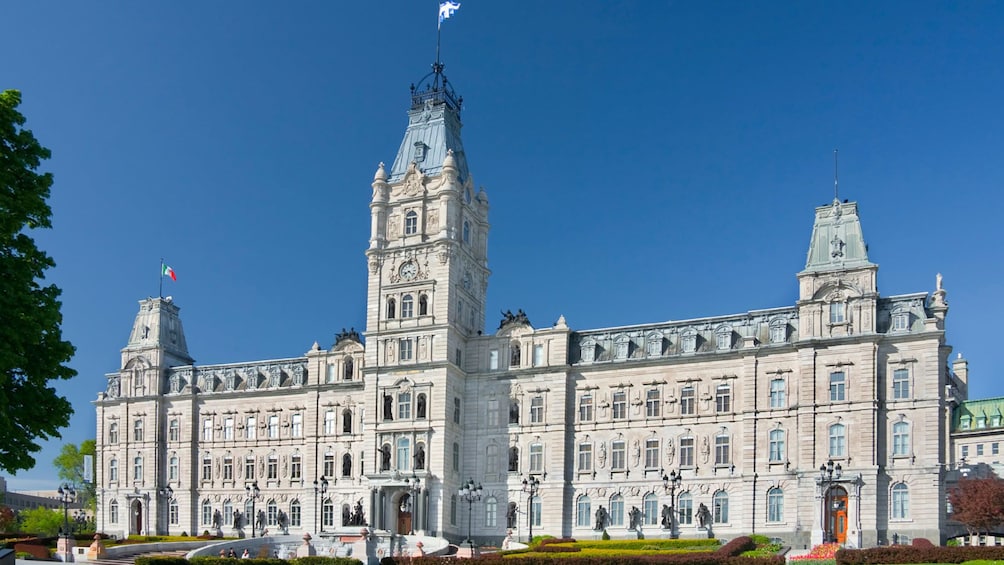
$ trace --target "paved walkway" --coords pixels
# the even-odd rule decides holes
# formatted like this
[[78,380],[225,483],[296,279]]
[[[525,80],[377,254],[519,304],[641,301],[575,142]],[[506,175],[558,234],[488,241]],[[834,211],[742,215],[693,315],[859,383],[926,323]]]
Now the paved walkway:
[[[114,558],[102,559],[96,562],[79,562],[82,563],[98,563],[101,565],[134,565],[136,558],[142,556],[160,557],[169,556],[173,557],[186,555],[189,550],[180,550],[178,551],[155,552],[147,553],[141,553]],[[42,562],[35,560],[29,560],[15,559],[15,565],[38,565],[46,562]]]

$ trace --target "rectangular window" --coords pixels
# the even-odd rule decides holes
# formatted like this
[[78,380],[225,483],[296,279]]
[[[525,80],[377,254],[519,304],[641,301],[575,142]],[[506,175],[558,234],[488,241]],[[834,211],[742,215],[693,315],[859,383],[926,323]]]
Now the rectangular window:
[[775,409],[784,408],[786,405],[786,398],[785,383],[784,379],[779,378],[770,380],[770,408]]
[[533,348],[533,366],[544,366],[544,346],[541,344],[536,344]]
[[893,321],[893,331],[904,331],[909,329],[909,324],[910,316],[908,312],[895,312],[892,317]]
[[647,439],[645,445],[645,469],[656,469],[660,467],[659,462],[659,456],[660,448],[658,439]]
[[335,474],[335,455],[332,453],[325,453],[323,459],[323,471],[322,476],[327,477],[333,477]]
[[454,364],[458,367],[462,367],[462,351],[460,348],[456,348],[455,351],[455,359]]
[[273,480],[278,478],[278,459],[274,456],[270,456],[267,461],[267,479]]
[[842,302],[832,302],[830,305],[830,324],[839,324],[845,322],[845,304]]
[[730,462],[730,437],[726,435],[718,435],[715,439],[715,465],[728,465]]
[[784,431],[776,429],[769,432],[769,462],[783,462],[785,451],[785,440]]
[[407,420],[411,418],[411,392],[402,392],[397,395],[398,407],[398,413],[397,418],[400,420]]
[[489,399],[487,403],[486,418],[486,424],[490,427],[495,427],[499,425],[499,401],[496,399]]
[[179,507],[175,501],[171,501],[169,505],[169,523],[172,525],[179,525]]
[[576,510],[576,527],[583,528],[589,527],[591,524],[592,516],[591,503],[588,496],[581,496],[577,499]]
[[976,447],[976,456],[980,456],[984,455],[984,444],[977,444]]
[[169,481],[174,481],[178,480],[179,476],[179,459],[172,456],[169,461],[169,471],[168,475]]
[[589,422],[593,421],[593,398],[592,394],[587,393],[580,396],[579,403],[579,422]]
[[680,467],[687,468],[694,468],[694,437],[686,437],[680,439],[680,450],[679,448]]
[[461,401],[458,397],[454,397],[454,406],[453,419],[454,423],[459,425],[461,422]]
[[730,385],[724,384],[716,386],[716,412],[721,413],[726,413],[731,411],[731,390]]
[[201,471],[201,477],[203,481],[210,481],[212,478],[212,463],[211,458],[205,456],[202,460]]
[[612,416],[614,420],[625,419],[627,416],[627,392],[619,391],[613,394],[613,405]]
[[202,439],[205,441],[211,441],[213,436],[213,422],[211,418],[208,418],[203,420],[203,430]]
[[255,416],[248,416],[246,422],[246,426],[245,430],[246,438],[251,440],[256,439],[257,435],[257,425]]
[[279,438],[279,415],[272,415],[268,417],[268,438]]
[[224,440],[234,440],[234,418],[230,417],[224,418]]
[[244,480],[253,480],[255,477],[255,460],[253,456],[249,456],[245,458],[245,463]]
[[690,525],[693,521],[693,501],[689,493],[685,495],[687,496],[681,495],[678,502],[679,511],[678,512],[678,520],[681,525]]
[[303,418],[302,413],[294,413],[291,417],[291,437],[302,437],[303,433]]
[[969,446],[965,445],[964,445],[960,447],[961,453],[961,458],[965,458],[969,456]]
[[626,466],[626,443],[623,441],[614,441],[611,445],[611,466],[612,470],[619,471],[625,470]]
[[898,369],[894,371],[893,378],[893,398],[898,400],[910,398],[909,375],[909,369]]
[[659,389],[649,389],[646,393],[646,418],[657,418],[661,416],[661,397]]
[[325,435],[334,435],[336,430],[336,425],[337,419],[336,414],[334,410],[326,410],[324,417],[324,422],[323,427]]
[[845,389],[846,385],[845,374],[843,371],[838,371],[830,374],[829,386],[830,396],[830,401],[832,402],[845,400]]
[[540,527],[542,522],[542,502],[540,496],[534,496],[532,500],[530,509],[531,513],[531,519],[533,526]]
[[223,461],[223,480],[233,480],[233,459],[230,457],[225,457]]
[[530,415],[531,422],[536,424],[543,423],[544,415],[544,401],[543,397],[538,395],[531,398]]
[[829,440],[829,453],[830,457],[844,457],[846,453],[846,439],[844,426],[840,424],[837,424],[830,427]]
[[624,522],[624,503],[623,498],[619,495],[615,495],[610,502],[610,507],[609,520],[611,526],[622,526]]
[[992,455],[998,455],[999,453],[999,443],[995,443],[997,442],[991,444],[991,451]]
[[412,341],[409,339],[399,339],[399,359],[402,361],[407,361],[411,360],[413,355],[412,348]]
[[134,458],[134,466],[133,481],[141,481],[143,477],[143,462],[142,457],[138,456]]
[[[178,419],[172,419],[169,425],[169,441],[175,442],[180,440],[180,424]],[[117,443],[117,437],[116,440]]]
[[335,364],[327,364],[326,371],[325,382],[329,384],[335,382],[337,377],[337,368]]
[[290,476],[291,480],[300,480],[302,476],[302,458],[298,455],[293,455],[290,460]]
[[454,442],[452,448],[452,466],[454,472],[459,472],[460,466],[460,448],[459,443]]
[[499,352],[496,348],[489,351],[489,370],[498,370],[499,366]]
[[578,457],[578,470],[581,472],[592,472],[592,444],[588,443],[583,443],[579,444]]
[[681,415],[691,415],[695,414],[695,389],[691,386],[686,386],[681,389],[680,402],[680,411]]
[[543,473],[543,445],[539,443],[530,444],[529,459],[529,467],[530,473],[535,474]]
[[134,423],[134,441],[139,442],[143,441],[143,424],[142,420],[136,420]]

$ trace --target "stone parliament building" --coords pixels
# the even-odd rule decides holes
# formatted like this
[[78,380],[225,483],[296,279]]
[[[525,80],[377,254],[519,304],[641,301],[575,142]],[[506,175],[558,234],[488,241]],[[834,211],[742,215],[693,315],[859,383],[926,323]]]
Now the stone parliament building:
[[[572,329],[562,316],[552,327],[534,328],[524,312],[506,313],[497,330],[486,327],[488,195],[474,186],[462,142],[459,100],[438,65],[412,92],[407,128],[393,165],[377,167],[372,186],[365,337],[344,329],[329,350],[315,345],[299,357],[198,366],[190,355],[177,305],[169,297],[142,300],[120,364],[97,399],[98,530],[111,534],[194,534],[217,530],[228,535],[285,531],[320,535],[363,523],[380,530],[464,539],[469,519],[475,541],[498,544],[510,529],[523,540],[530,533],[583,538],[616,537],[730,537],[755,532],[799,546],[834,539],[849,546],[870,546],[918,537],[940,541],[953,529],[944,503],[955,459],[951,433],[954,407],[967,398],[967,361],[951,358],[945,335],[946,295],[939,276],[934,291],[883,297],[877,292],[877,265],[869,261],[857,203],[836,201],[815,209],[805,269],[796,274],[799,295],[796,304],[713,317],[591,330]],[[470,478],[482,486],[483,497],[471,506],[457,493]],[[254,484],[261,494],[252,500],[247,487]]]

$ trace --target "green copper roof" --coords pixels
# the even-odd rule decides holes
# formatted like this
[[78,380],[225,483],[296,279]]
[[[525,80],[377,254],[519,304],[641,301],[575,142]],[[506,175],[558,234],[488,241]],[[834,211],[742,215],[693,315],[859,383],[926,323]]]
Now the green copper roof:
[[956,407],[953,413],[952,431],[974,431],[983,429],[998,428],[1004,427],[1004,397],[964,401]]
[[816,208],[816,215],[806,263],[805,271],[823,271],[836,270],[875,265],[869,262],[867,254],[867,246],[864,241],[860,221],[857,210],[857,202],[846,202],[842,203],[835,199],[831,204]]

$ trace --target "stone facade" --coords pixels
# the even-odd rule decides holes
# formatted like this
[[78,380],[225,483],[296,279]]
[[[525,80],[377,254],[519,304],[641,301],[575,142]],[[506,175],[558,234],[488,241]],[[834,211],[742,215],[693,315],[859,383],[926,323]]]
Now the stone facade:
[[[962,359],[950,366],[945,334],[946,296],[939,277],[934,291],[886,297],[877,293],[877,266],[868,260],[857,203],[835,201],[816,209],[806,266],[797,276],[799,299],[794,305],[699,319],[592,330],[571,330],[563,317],[551,327],[534,327],[524,312],[505,313],[498,328],[486,329],[488,196],[474,185],[460,138],[460,105],[439,68],[413,90],[407,130],[393,167],[378,166],[372,185],[365,338],[344,329],[330,350],[314,345],[301,357],[209,366],[196,366],[188,352],[177,305],[164,297],[143,300],[120,366],[98,398],[99,529],[109,533],[250,533],[250,516],[262,518],[260,530],[321,533],[361,522],[397,533],[417,531],[463,540],[469,519],[476,540],[499,543],[508,531],[591,538],[606,530],[614,537],[735,536],[753,531],[800,546],[833,537],[852,547],[888,543],[893,534],[939,540],[946,529],[945,495],[954,458],[951,440],[953,405],[965,398],[968,375]],[[483,498],[470,506],[456,493],[470,478],[483,486]],[[261,495],[252,500],[246,487],[255,484]]]

